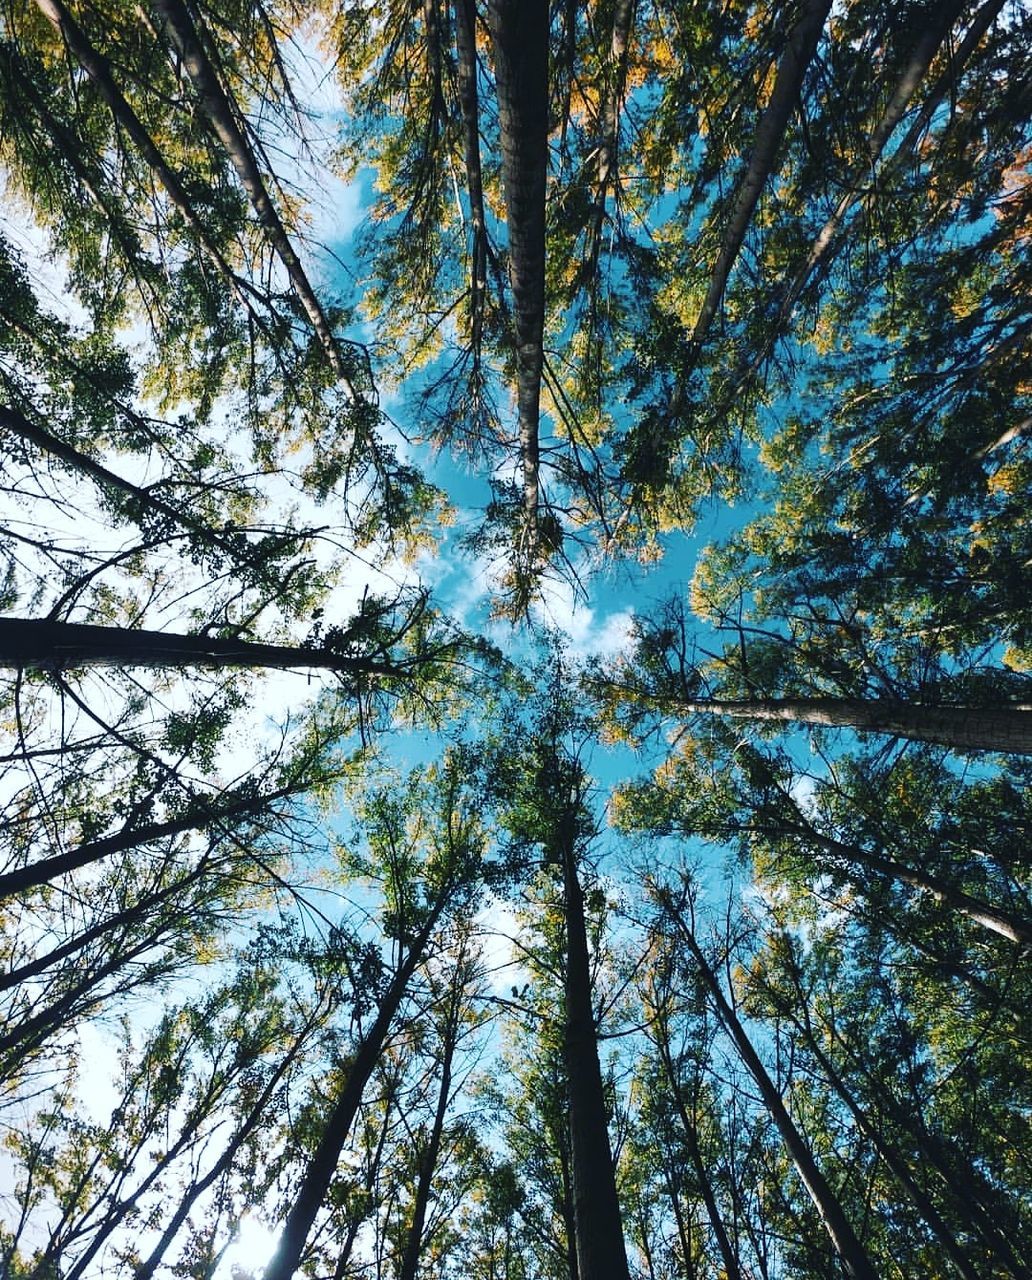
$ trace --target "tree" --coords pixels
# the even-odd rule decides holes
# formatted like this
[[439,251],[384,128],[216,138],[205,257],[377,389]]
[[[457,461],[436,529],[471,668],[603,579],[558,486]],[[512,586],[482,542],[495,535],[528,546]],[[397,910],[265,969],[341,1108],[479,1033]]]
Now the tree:
[[[14,1280],[212,1280],[247,1214],[281,1232],[266,1278],[467,1275],[479,1280],[841,1279],[843,1275],[1025,1276],[1032,1258],[1030,1183],[1029,588],[1029,14],[1002,1],[631,0],[428,0],[300,7],[280,0],[38,0],[0,12],[0,726],[0,1095],[9,1186],[0,1203],[0,1271]],[[578,603],[578,650],[610,653],[584,674],[538,623]],[[356,235],[318,211],[343,176],[366,216]],[[619,643],[615,611],[634,610],[629,643]],[[110,1102],[91,1087],[114,1072]]]
[[686,946],[716,1014],[760,1092],[764,1104],[818,1213],[846,1274],[852,1277],[874,1277],[877,1272],[826,1179],[818,1168],[806,1143],[793,1121],[753,1045],[732,1004],[724,992],[695,935],[693,922],[685,913],[690,911],[690,899],[683,896],[679,902],[662,889],[656,889],[659,905],[669,913],[679,938]]
[[586,842],[594,832],[588,805],[589,779],[567,742],[585,734],[586,726],[572,706],[565,687],[568,677],[561,655],[553,651],[548,669],[549,681],[525,752],[514,759],[499,759],[498,770],[511,798],[503,811],[503,821],[521,847],[537,852],[547,867],[554,867],[561,884],[562,950],[558,963],[563,976],[562,1042],[570,1136],[570,1193],[578,1278],[627,1277],[627,1262],[608,1131],[607,1110],[599,1058],[584,896],[579,870]]
[[[411,783],[405,805],[390,801],[385,794],[372,798],[369,808],[371,853],[374,863],[381,860],[384,879],[384,929],[396,949],[393,964],[383,973],[373,1019],[355,1045],[345,1073],[337,1083],[335,1099],[288,1210],[275,1254],[266,1269],[267,1280],[289,1280],[301,1261],[308,1235],[323,1203],[367,1086],[416,972],[430,955],[442,915],[474,900],[480,883],[481,842],[475,819],[465,810],[460,759],[452,759],[438,777],[428,779],[441,810],[438,814],[419,814],[414,837],[406,829],[419,797],[419,788]],[[422,885],[415,879],[421,871]]]

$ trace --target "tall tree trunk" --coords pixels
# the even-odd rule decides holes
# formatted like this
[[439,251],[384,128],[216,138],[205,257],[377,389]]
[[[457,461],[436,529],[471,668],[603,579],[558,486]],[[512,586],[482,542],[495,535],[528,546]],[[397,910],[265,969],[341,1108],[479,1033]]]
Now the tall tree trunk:
[[[0,993],[13,989],[74,955],[105,935],[143,921],[149,913],[181,892],[212,874],[211,863],[207,855],[193,871],[160,890],[143,895],[129,907],[107,916],[62,944],[7,972],[0,975]],[[181,919],[189,919],[189,908],[180,907]]]
[[126,496],[137,510],[133,513],[138,524],[143,524],[143,515],[151,515],[163,523],[169,522],[200,538],[203,542],[234,560],[248,565],[262,574],[269,574],[269,567],[252,555],[242,555],[239,546],[219,532],[194,519],[180,506],[164,501],[147,488],[141,487],[125,479],[29,419],[15,408],[0,404],[0,428],[31,444],[46,454],[94,481],[105,492]]
[[335,649],[295,647],[137,629],[56,622],[45,620],[0,618],[0,668],[55,671],[87,667],[104,667],[177,669],[194,666],[280,669],[321,669],[347,675],[370,676],[396,675],[402,670],[382,661],[347,655]]
[[745,173],[740,183],[706,295],[692,335],[692,345],[696,348],[703,342],[716,314],[732,267],[743,242],[755,208],[764,187],[774,169],[791,113],[799,98],[804,75],[814,55],[823,26],[831,7],[831,0],[805,0],[799,19],[789,34],[778,68],[771,97],[760,120],[752,153]]
[[688,1112],[681,1084],[670,1052],[668,1028],[665,1019],[661,1016],[656,1025],[657,1047],[677,1114],[681,1122],[683,1136],[693,1170],[697,1179],[711,1228],[717,1241],[727,1280],[744,1280],[738,1260],[720,1213],[699,1144],[694,1119]]
[[805,261],[791,280],[782,299],[774,332],[780,331],[788,321],[797,300],[814,271],[827,254],[838,231],[848,213],[866,188],[887,143],[902,118],[908,104],[929,70],[932,61],[944,42],[954,22],[964,7],[964,0],[932,4],[928,21],[881,117],[869,136],[862,168],[855,173],[835,209],[818,234]]
[[914,1139],[928,1167],[934,1169],[948,1189],[957,1207],[967,1218],[973,1229],[983,1240],[995,1263],[1015,1280],[1022,1280],[1030,1274],[1025,1257],[1019,1257],[1012,1246],[1012,1238],[1006,1222],[996,1219],[998,1208],[984,1193],[984,1188],[975,1177],[965,1170],[957,1168],[949,1158],[944,1144],[926,1128],[921,1117],[905,1116],[898,1104],[892,1103],[893,1116]]
[[[7,1019],[0,1037],[0,1080],[6,1080],[12,1071],[17,1069],[27,1056],[42,1045],[51,1034],[66,1027],[71,1017],[83,1018],[97,1007],[105,997],[96,989],[107,979],[156,948],[173,928],[173,921],[164,921],[127,950],[111,957],[95,970],[82,976],[72,986],[43,1008],[36,1008],[28,1017],[18,1020]],[[142,981],[142,977],[129,984],[130,988]],[[165,969],[176,966],[174,962],[164,965]]]
[[805,838],[812,840],[840,860],[868,867],[878,874],[928,892],[954,910],[999,935],[1026,948],[1032,947],[1032,921],[984,902],[958,889],[932,873],[906,866],[893,859],[877,855],[855,845],[847,844],[821,834],[808,826],[792,828]]
[[539,427],[545,297],[545,201],[548,164],[548,74],[549,0],[489,0],[487,12],[493,47],[501,140],[503,184],[507,215],[511,284],[514,299],[518,412],[525,512],[531,561],[539,551],[540,466]]
[[239,1152],[261,1122],[281,1082],[303,1047],[307,1034],[318,1024],[319,1016],[314,1015],[298,1034],[289,1050],[279,1062],[259,1094],[244,1120],[218,1159],[203,1177],[191,1184],[168,1221],[158,1241],[146,1259],[136,1267],[133,1280],[151,1280],[165,1253],[184,1223],[197,1200],[229,1172]]
[[901,1155],[881,1134],[877,1125],[869,1119],[816,1041],[811,1029],[793,1016],[793,1020],[806,1039],[807,1048],[813,1055],[826,1079],[852,1116],[858,1130],[872,1145],[915,1206],[963,1280],[983,1280],[927,1194],[914,1177]]
[[212,240],[204,223],[195,209],[179,177],[164,159],[151,136],[113,79],[107,60],[97,51],[61,0],[36,0],[37,6],[63,38],[70,52],[93,82],[118,124],[132,140],[176,208],[180,211],[200,246],[209,257],[241,303],[250,314],[254,315],[253,305],[247,294],[250,288],[233,270],[222,252]]
[[[877,1102],[916,1146],[925,1168],[936,1173],[954,1202],[955,1212],[966,1221],[970,1230],[981,1238],[994,1261],[994,1265],[1016,1280],[1023,1280],[1030,1273],[1024,1259],[1016,1256],[1007,1222],[996,1220],[999,1208],[986,1193],[985,1184],[973,1173],[958,1166],[945,1143],[925,1125],[921,1099],[915,1098],[913,1107],[887,1092],[883,1079],[872,1076],[878,1093]],[[869,1074],[869,1064],[857,1057],[856,1048],[850,1045],[831,1027],[832,1035],[854,1059],[861,1070]]]
[[905,159],[911,155],[937,109],[955,85],[968,60],[1005,6],[1006,0],[987,0],[976,13],[960,45],[952,52],[947,66],[936,80],[922,104],[914,120],[900,144],[887,163],[887,167],[898,168]]
[[[55,115],[45,97],[36,86],[19,50],[6,46],[0,53],[4,64],[4,75],[28,101],[41,126],[48,146],[53,148],[76,177],[96,208],[104,216],[109,236],[118,246],[141,294],[155,300],[160,286],[157,279],[145,281],[143,277],[154,270],[154,264],[144,254],[139,236],[104,185],[104,176],[100,167],[95,165],[82,139]],[[24,110],[19,112],[25,127],[29,129],[33,127]]]
[[91,864],[105,857],[176,835],[265,813],[276,801],[303,793],[315,784],[299,782],[256,796],[247,796],[224,804],[194,805],[187,814],[163,822],[131,827],[49,858],[41,859],[22,868],[0,875],[0,901],[28,889],[48,882],[58,876]]
[[346,1082],[325,1125],[322,1137],[306,1169],[293,1204],[286,1217],[277,1247],[263,1274],[263,1280],[291,1280],[301,1261],[305,1245],[316,1217],[324,1202],[363,1096],[365,1088],[376,1066],[413,974],[423,959],[428,941],[444,908],[446,898],[442,895],[432,909],[384,994],[375,1020],[360,1042],[350,1065]]
[[426,1147],[419,1155],[417,1184],[411,1220],[406,1236],[406,1242],[396,1280],[416,1280],[423,1247],[423,1236],[431,1191],[438,1164],[445,1121],[451,1097],[452,1066],[459,1033],[462,988],[461,983],[462,963],[460,959],[453,986],[445,1029],[445,1038],[438,1095],[431,1131]]
[[225,149],[257,216],[259,223],[282,264],[336,376],[355,399],[357,393],[326,314],[291,243],[278,211],[267,190],[250,143],[239,124],[237,116],[204,49],[190,13],[181,0],[150,0],[153,10],[180,58],[197,92],[200,105]]
[[734,1044],[742,1061],[755,1081],[762,1098],[847,1275],[853,1280],[878,1280],[877,1274],[867,1254],[852,1228],[836,1196],[818,1168],[807,1144],[792,1120],[777,1090],[695,939],[694,933],[671,903],[667,903],[671,918],[691,954],[721,1022]]
[[572,1189],[579,1280],[628,1280],[629,1275],[609,1139],[593,1008],[583,894],[577,874],[573,837],[561,841],[567,947],[566,961],[564,1051],[569,1093],[569,1116],[572,1158]]
[[710,699],[678,701],[667,708],[688,714],[725,716],[745,720],[790,722],[848,728],[944,745],[960,752],[990,752],[1032,755],[1032,706],[1023,704],[976,706],[934,706],[877,699],[849,699],[828,696],[737,700]]
[[471,346],[474,362],[474,373],[479,372],[486,296],[487,272],[487,235],[482,176],[479,127],[479,93],[477,80],[476,27],[476,0],[454,0],[454,15],[458,97],[463,123],[464,157],[472,227],[470,299]]
[[585,273],[589,289],[595,290],[607,198],[618,176],[620,121],[625,99],[631,30],[633,20],[635,0],[615,0],[613,14],[608,64],[603,73],[599,118],[600,130],[596,168],[595,196],[588,243],[589,249]]

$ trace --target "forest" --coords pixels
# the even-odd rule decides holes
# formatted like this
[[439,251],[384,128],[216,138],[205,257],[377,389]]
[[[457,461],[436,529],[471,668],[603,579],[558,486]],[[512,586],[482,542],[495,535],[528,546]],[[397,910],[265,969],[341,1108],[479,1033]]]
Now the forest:
[[0,0],[0,1280],[1028,1280],[1032,1261],[1032,7],[1006,0]]

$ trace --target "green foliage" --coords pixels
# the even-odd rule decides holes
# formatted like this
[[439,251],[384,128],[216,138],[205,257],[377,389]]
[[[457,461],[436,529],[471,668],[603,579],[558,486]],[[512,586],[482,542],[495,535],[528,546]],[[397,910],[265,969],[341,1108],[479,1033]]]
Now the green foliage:
[[[295,1253],[302,1276],[567,1280],[576,1270],[580,1186],[571,1102],[598,1058],[602,1092],[590,1135],[611,1153],[632,1273],[654,1280],[831,1280],[862,1274],[1020,1280],[1032,1271],[1028,1143],[1032,926],[1028,733],[1031,664],[1029,94],[1032,22],[1021,4],[835,3],[773,139],[769,108],[808,5],[777,0],[605,0],[550,5],[540,493],[531,512],[516,410],[519,255],[503,161],[521,141],[500,107],[488,3],[302,4],[245,0],[41,0],[0,13],[0,605],[23,620],[96,625],[124,643],[91,665],[65,636],[28,671],[2,653],[0,904],[0,1274],[13,1280],[205,1280],[233,1269],[232,1238],[249,1213],[276,1228],[313,1184],[327,1188]],[[594,607],[591,573],[616,557],[635,562],[632,643],[584,670],[530,619],[568,587]],[[349,286],[311,237],[330,168],[369,195]],[[455,564],[491,576],[484,636],[450,620]],[[340,115],[319,118],[306,83],[326,74],[341,90]],[[472,513],[451,464],[469,467],[490,496]],[[212,663],[236,642],[266,656],[251,670]],[[684,589],[641,587],[645,567],[662,558]],[[711,546],[688,555],[697,516],[721,513]],[[189,639],[194,665],[172,660],[152,633]],[[195,29],[197,56],[174,46],[168,17]],[[754,210],[735,231],[757,166]],[[221,123],[201,74],[226,98]]]

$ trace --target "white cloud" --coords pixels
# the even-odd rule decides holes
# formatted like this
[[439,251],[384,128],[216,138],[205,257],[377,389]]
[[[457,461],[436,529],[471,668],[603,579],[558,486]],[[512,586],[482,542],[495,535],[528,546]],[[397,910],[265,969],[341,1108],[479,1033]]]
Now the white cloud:
[[583,659],[594,656],[610,657],[624,650],[629,643],[634,616],[634,610],[628,607],[615,611],[601,614],[578,597],[573,586],[563,583],[545,583],[542,601],[534,606],[533,611],[538,621],[561,630],[568,638],[570,651],[575,658]]
[[481,940],[481,957],[487,971],[491,993],[508,995],[513,987],[520,987],[530,979],[519,950],[513,943],[523,931],[513,907],[496,897],[492,897],[488,905],[479,912],[476,918],[477,930]]

